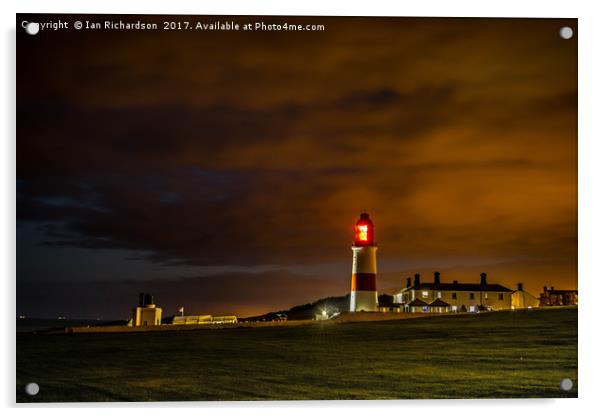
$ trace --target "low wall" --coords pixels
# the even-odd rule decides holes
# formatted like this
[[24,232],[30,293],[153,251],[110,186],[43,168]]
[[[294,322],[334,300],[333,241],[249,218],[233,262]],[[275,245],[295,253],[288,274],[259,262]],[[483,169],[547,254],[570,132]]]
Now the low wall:
[[385,321],[394,320],[401,320],[419,318],[431,316],[439,316],[443,314],[429,313],[421,313],[399,312],[355,312],[353,313],[345,312],[331,320],[338,323],[355,322]]
[[266,327],[311,325],[317,321],[305,320],[300,321],[276,322],[243,322],[228,324],[182,324],[178,325],[168,324],[153,326],[142,326],[138,327],[120,326],[101,326],[97,327],[93,326],[69,327],[62,330],[53,330],[48,333],[66,333],[70,334],[89,333],[136,333],[153,332],[176,331],[201,330],[210,330],[232,328],[243,328]]
[[386,313],[378,312],[357,312],[355,313],[343,313],[332,319],[319,321],[313,320],[276,321],[272,322],[241,322],[229,324],[169,324],[153,326],[142,326],[138,327],[120,326],[87,326],[69,327],[62,330],[59,329],[43,332],[47,334],[75,334],[98,333],[136,333],[157,332],[178,331],[201,330],[213,330],[218,329],[280,327],[285,326],[324,325],[340,324],[354,322],[370,322],[411,319],[438,316],[443,314],[423,313],[403,313],[390,312]]

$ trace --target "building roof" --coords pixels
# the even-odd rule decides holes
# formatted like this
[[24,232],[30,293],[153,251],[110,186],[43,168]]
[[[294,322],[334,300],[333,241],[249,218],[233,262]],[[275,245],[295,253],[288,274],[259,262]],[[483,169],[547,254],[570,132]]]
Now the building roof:
[[512,292],[514,291],[499,284],[488,284],[482,285],[478,283],[441,283],[437,284],[433,283],[422,283],[403,289],[408,290],[431,290],[454,291],[460,292],[464,291],[473,292]]
[[389,301],[379,301],[378,303],[378,307],[399,307],[402,305],[399,303],[397,303]]
[[448,307],[451,305],[439,298],[429,304],[429,306],[434,307]]
[[417,298],[416,298],[408,304],[408,306],[415,307],[420,307],[427,306],[429,305],[425,302]]

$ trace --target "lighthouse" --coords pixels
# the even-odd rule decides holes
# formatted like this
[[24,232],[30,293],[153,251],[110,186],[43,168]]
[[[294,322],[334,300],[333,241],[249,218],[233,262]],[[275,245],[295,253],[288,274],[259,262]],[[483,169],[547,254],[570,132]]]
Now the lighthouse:
[[352,274],[350,305],[350,312],[358,312],[362,311],[373,312],[378,311],[378,297],[376,287],[376,277],[377,273],[376,260],[376,255],[377,247],[374,241],[374,226],[368,213],[363,212],[355,226],[355,239],[351,248],[353,253]]

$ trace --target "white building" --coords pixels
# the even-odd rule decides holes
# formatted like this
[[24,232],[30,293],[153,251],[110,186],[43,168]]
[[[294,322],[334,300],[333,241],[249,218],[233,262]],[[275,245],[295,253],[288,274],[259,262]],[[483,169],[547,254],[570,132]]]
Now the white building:
[[148,326],[161,325],[162,315],[162,309],[155,306],[153,296],[149,294],[145,294],[141,293],[139,299],[139,303],[137,307],[133,309],[132,326]]
[[408,312],[432,312],[436,313],[457,312],[477,312],[481,310],[504,310],[520,308],[536,307],[540,304],[535,297],[523,290],[522,284],[518,284],[518,290],[513,290],[499,284],[487,282],[487,273],[481,273],[479,283],[461,283],[455,280],[451,283],[442,283],[440,277],[440,272],[435,272],[433,282],[421,282],[419,273],[415,275],[413,280],[408,276],[406,287],[394,295],[394,302],[401,305],[401,310]]

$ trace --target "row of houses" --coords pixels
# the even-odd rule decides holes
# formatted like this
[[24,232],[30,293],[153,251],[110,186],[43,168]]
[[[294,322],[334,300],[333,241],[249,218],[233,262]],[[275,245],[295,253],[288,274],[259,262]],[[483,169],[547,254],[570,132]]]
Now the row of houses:
[[544,286],[543,291],[540,295],[540,306],[559,306],[578,305],[578,290],[562,290],[556,289],[553,285],[549,290],[547,286]]
[[481,273],[479,283],[461,283],[455,280],[451,283],[445,283],[441,281],[441,274],[435,271],[433,281],[429,282],[422,282],[420,274],[415,274],[413,279],[408,276],[406,286],[393,296],[379,299],[379,311],[384,312],[437,313],[462,312],[473,312],[512,309],[539,307],[539,299],[524,290],[522,283],[518,283],[516,289],[510,289],[500,284],[487,282],[487,273]]

